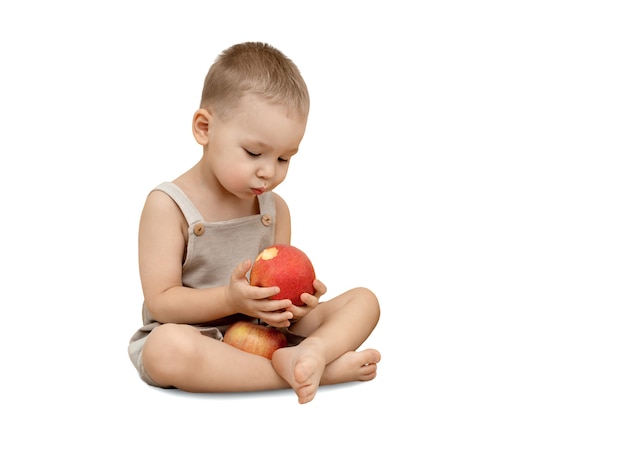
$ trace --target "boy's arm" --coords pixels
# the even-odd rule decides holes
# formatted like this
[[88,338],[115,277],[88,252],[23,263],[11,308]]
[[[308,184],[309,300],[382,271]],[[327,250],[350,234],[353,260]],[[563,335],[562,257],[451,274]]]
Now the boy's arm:
[[[182,261],[186,245],[187,224],[177,205],[165,194],[155,190],[148,196],[141,216],[139,230],[139,267],[142,287],[146,306],[155,320],[164,323],[172,322],[193,324],[210,321],[233,314],[237,312],[228,302],[226,292],[227,286],[205,289],[194,289],[182,286]],[[244,277],[240,282],[247,282]]]

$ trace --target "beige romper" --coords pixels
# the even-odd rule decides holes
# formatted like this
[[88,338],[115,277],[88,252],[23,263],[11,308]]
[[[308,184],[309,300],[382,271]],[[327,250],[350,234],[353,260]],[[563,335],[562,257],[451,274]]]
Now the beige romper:
[[[221,222],[205,222],[194,205],[179,187],[169,181],[154,188],[169,195],[176,203],[182,212],[188,224],[188,241],[185,259],[183,263],[182,276],[183,285],[192,288],[207,288],[228,284],[233,270],[239,263],[247,259],[254,260],[261,251],[274,242],[275,224],[275,210],[274,195],[270,192],[258,196],[260,210],[260,214]],[[158,386],[146,373],[143,367],[141,356],[143,346],[150,332],[161,324],[153,319],[144,304],[142,308],[143,326],[135,332],[130,341],[128,348],[130,358],[143,380],[151,385]],[[204,335],[220,340],[228,326],[238,320],[257,320],[248,316],[237,314],[213,322],[195,325]]]

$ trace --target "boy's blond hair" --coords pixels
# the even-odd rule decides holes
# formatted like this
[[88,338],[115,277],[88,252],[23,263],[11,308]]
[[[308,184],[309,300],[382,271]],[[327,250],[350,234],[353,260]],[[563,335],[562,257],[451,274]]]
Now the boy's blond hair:
[[229,115],[231,109],[235,108],[242,96],[249,94],[258,95],[273,103],[286,106],[290,113],[307,118],[310,104],[307,86],[296,65],[280,51],[268,44],[257,42],[247,42],[234,45],[221,53],[211,67],[205,79],[200,106],[213,109],[219,115],[225,117]]

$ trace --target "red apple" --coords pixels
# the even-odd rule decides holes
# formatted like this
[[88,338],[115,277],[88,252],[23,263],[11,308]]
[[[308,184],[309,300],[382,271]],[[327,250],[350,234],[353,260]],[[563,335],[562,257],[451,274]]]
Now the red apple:
[[299,306],[304,304],[300,298],[302,293],[313,294],[315,290],[313,286],[315,275],[313,266],[307,255],[302,250],[290,245],[278,244],[266,248],[258,255],[251,268],[250,275],[250,284],[254,286],[267,287],[279,286],[281,292],[269,298],[274,299],[290,299],[293,304]]
[[287,340],[284,334],[274,328],[245,321],[238,321],[228,328],[222,341],[243,351],[259,355],[270,360],[275,350],[287,346]]

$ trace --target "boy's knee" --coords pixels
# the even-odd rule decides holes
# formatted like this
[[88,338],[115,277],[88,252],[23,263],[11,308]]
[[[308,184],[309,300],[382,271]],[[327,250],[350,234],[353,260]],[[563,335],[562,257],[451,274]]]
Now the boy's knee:
[[378,299],[376,295],[370,289],[363,287],[357,287],[353,291],[359,303],[364,305],[376,315],[378,318],[380,314],[380,307]]
[[163,324],[152,331],[150,336],[144,346],[142,353],[143,366],[152,379],[158,382],[164,382],[169,379],[169,375],[178,371],[177,366],[186,360],[192,350],[189,340],[182,339],[183,329],[184,325],[172,324]]

